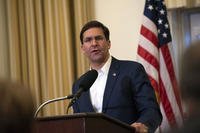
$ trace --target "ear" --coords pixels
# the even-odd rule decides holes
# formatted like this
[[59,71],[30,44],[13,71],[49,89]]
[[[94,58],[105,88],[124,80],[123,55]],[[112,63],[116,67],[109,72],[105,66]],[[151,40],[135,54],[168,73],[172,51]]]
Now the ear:
[[81,50],[83,53],[84,55],[85,51],[85,46],[84,48],[83,44],[81,44]]
[[108,49],[112,48],[111,47],[111,42],[112,41],[108,40]]

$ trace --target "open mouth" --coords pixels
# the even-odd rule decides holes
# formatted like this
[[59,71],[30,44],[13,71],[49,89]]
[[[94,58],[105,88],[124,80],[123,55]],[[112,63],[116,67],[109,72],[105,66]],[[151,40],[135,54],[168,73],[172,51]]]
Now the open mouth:
[[92,50],[91,52],[92,54],[96,54],[100,53],[100,50],[99,50],[95,49],[97,50]]

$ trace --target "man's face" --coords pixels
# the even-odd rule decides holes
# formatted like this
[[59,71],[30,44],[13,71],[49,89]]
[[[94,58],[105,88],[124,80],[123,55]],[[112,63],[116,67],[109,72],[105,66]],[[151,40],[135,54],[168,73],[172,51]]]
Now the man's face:
[[84,32],[83,37],[83,43],[81,47],[82,50],[85,55],[87,56],[91,63],[99,63],[97,64],[105,63],[105,62],[108,58],[109,57],[110,41],[105,38],[103,31],[101,28],[91,28]]

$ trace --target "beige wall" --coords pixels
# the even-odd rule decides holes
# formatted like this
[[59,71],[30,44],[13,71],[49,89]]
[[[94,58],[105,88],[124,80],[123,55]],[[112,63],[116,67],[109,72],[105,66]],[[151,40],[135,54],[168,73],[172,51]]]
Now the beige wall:
[[145,0],[94,0],[95,18],[96,19],[102,22],[109,27],[111,34],[111,51],[110,49],[111,54],[120,59],[123,59],[136,60],[137,47],[139,38],[140,26],[141,24],[144,5]]

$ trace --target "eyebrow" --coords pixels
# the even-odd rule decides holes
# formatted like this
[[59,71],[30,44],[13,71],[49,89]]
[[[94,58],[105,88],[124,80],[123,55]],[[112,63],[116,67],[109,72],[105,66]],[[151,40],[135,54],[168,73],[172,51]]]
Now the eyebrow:
[[105,37],[102,35],[98,35],[94,36],[89,36],[84,38],[92,38],[101,37]]

